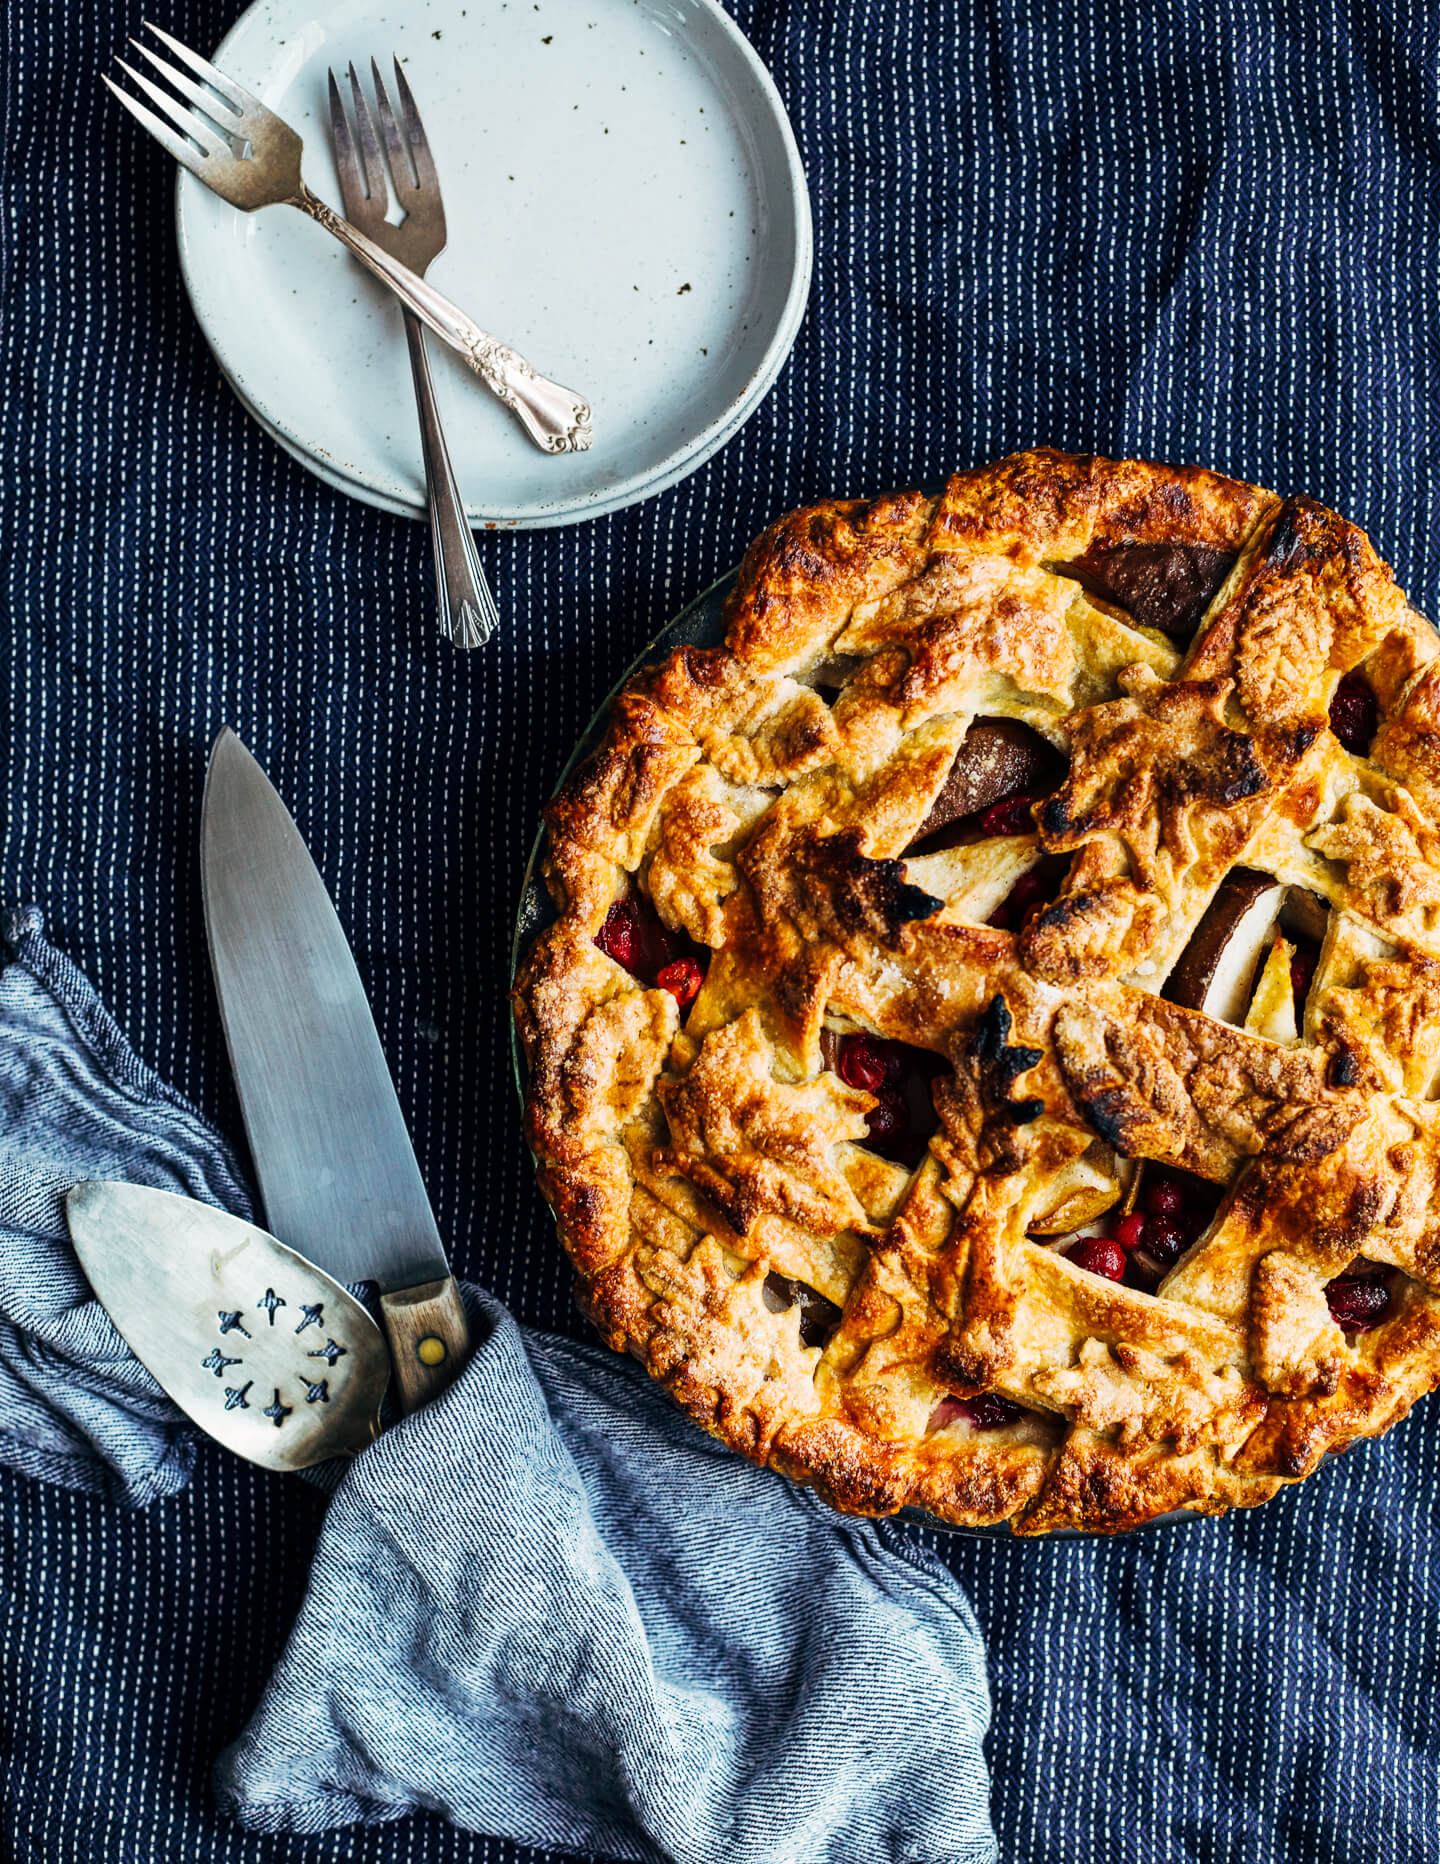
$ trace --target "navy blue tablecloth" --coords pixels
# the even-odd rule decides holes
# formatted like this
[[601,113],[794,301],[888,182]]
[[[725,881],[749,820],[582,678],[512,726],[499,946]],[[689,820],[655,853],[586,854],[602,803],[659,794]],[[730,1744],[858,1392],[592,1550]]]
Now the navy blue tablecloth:
[[[1032,442],[1192,461],[1330,502],[1364,524],[1422,610],[1440,612],[1440,17],[1426,0],[990,0],[738,0],[734,10],[786,96],[811,181],[818,241],[813,301],[791,365],[747,430],[688,482],[637,510],[571,529],[481,542],[507,621],[490,649],[458,658],[433,636],[425,532],[344,500],[281,455],[236,406],[197,332],[182,295],[170,231],[172,167],[102,95],[94,75],[141,19],[139,0],[15,0],[1,13],[0,770],[0,899],[35,900],[151,1064],[238,1132],[202,951],[195,840],[205,749],[222,720],[237,726],[294,806],[352,937],[456,1265],[533,1323],[583,1333],[518,1133],[504,1003],[511,918],[537,811],[590,710],[634,652],[777,512],[813,496],[919,483]],[[1439,1733],[1430,1705],[1440,1630],[1440,1410],[1433,1406],[1259,1513],[1110,1544],[948,1543],[990,1644],[995,1815],[1005,1860],[1422,1860],[1440,1850]],[[189,1491],[137,1515],[12,1477],[0,1482],[0,1719],[4,1847],[22,1860],[443,1860],[511,1864],[523,1854],[426,1819],[306,1840],[244,1838],[211,1808],[207,1767],[246,1717],[298,1603],[322,1502],[209,1449]],[[214,45],[236,8],[176,0],[161,21],[192,44]]]

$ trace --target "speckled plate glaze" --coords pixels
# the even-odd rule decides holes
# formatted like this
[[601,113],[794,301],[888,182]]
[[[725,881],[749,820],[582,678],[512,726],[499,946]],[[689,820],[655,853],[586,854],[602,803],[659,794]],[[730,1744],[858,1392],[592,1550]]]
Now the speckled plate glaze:
[[[738,568],[716,581],[679,614],[630,664],[601,703],[556,780],[557,791],[576,766],[597,747],[603,733],[612,699],[640,668],[659,659],[680,645],[719,646],[724,640],[724,605],[738,577]],[[520,960],[537,934],[555,917],[541,871],[545,836],[543,825],[535,837],[522,883],[512,943],[510,970],[512,988]],[[897,1519],[944,1535],[1015,1540],[1032,1546],[1050,1542],[1102,1538],[1071,1529],[1060,1529],[1042,1536],[1017,1537],[1006,1523],[989,1526],[956,1526],[915,1507],[900,1510]],[[1127,1531],[1125,1539],[1206,1519],[1190,1510],[1179,1510]],[[511,1057],[516,1086],[523,1111],[526,1088],[525,1065],[517,1031],[511,1018]]]
[[[619,509],[677,483],[732,437],[762,402],[793,346],[809,290],[812,228],[803,171],[783,105],[763,65],[716,0],[335,0],[317,13],[302,0],[256,0],[212,55],[219,67],[253,90],[303,136],[305,179],[326,200],[340,202],[328,133],[325,71],[400,56],[421,108],[443,185],[450,243],[428,275],[479,322],[519,347],[541,371],[586,393],[595,409],[595,446],[584,455],[543,456],[461,362],[436,341],[430,347],[452,458],[472,523],[539,528]],[[182,171],[177,182],[177,226],[183,277],[200,325],[234,391],[268,434],[331,486],[401,515],[424,516],[424,478],[400,309],[321,229],[291,209],[239,214]]]

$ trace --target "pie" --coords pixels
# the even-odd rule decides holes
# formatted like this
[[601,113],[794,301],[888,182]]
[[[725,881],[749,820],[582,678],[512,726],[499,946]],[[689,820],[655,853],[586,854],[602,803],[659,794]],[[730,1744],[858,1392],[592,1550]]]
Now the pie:
[[718,1438],[859,1513],[919,1508],[951,1524],[1112,1533],[1170,1513],[1257,1505],[1357,1439],[1383,1433],[1440,1377],[1440,644],[1357,527],[1306,497],[1283,497],[1205,470],[1035,450],[951,478],[942,491],[823,503],[776,521],[747,552],[716,647],[682,646],[631,679],[612,703],[600,746],[550,803],[545,874],[556,913],[521,963],[514,1003],[527,1070],[527,1134],[589,1317]]

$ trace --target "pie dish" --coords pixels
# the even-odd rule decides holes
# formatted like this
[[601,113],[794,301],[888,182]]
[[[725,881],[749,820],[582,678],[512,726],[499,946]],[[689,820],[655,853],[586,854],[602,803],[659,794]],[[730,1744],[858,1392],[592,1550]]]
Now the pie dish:
[[526,1068],[526,1131],[588,1314],[721,1440],[860,1513],[918,1508],[952,1525],[1114,1533],[1170,1514],[1259,1504],[1356,1439],[1381,1434],[1440,1378],[1440,661],[1440,644],[1357,527],[1306,497],[1281,497],[1205,470],[1037,450],[952,477],[942,490],[821,504],[780,519],[751,547],[726,608],[723,646],[681,645],[624,683],[595,752],[564,783],[546,813],[545,877],[555,909],[518,968],[514,1010]]

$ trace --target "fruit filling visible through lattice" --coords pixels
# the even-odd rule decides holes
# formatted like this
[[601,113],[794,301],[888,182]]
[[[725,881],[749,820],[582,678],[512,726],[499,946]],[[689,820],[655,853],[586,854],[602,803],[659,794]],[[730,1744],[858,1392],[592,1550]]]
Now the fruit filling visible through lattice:
[[[1282,501],[1207,475],[1026,455],[999,474],[959,476],[940,499],[894,499],[778,530],[747,566],[724,650],[681,650],[621,696],[612,744],[552,807],[552,884],[561,912],[520,979],[520,1022],[532,1070],[530,1133],[595,1316],[723,1436],[864,1508],[918,1501],[954,1518],[1121,1524],[1168,1508],[1260,1500],[1340,1443],[1384,1428],[1433,1382],[1440,1328],[1440,1224],[1430,1214],[1440,1151],[1440,686],[1435,643],[1356,530],[1305,499]],[[1023,475],[1061,485],[1036,519]]]

